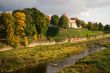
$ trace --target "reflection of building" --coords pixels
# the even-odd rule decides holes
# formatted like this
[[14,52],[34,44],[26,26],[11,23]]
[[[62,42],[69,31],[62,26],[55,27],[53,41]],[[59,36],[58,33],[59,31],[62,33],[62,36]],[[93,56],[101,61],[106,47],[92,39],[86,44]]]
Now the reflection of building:
[[68,23],[69,27],[78,28],[76,24],[76,19],[78,18],[70,18],[69,21],[69,25]]

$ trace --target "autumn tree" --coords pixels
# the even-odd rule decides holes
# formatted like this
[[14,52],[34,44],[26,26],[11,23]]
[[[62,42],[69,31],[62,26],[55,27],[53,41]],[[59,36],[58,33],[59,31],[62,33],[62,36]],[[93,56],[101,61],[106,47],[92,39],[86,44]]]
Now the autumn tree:
[[3,13],[2,15],[3,19],[3,23],[5,26],[6,30],[6,34],[7,44],[11,45],[11,46],[15,47],[19,44],[17,42],[16,44],[16,39],[14,35],[14,23],[15,21],[13,16],[11,15],[13,14],[7,13]]
[[17,36],[21,36],[20,37],[25,35],[25,34],[24,30],[26,26],[25,22],[26,18],[25,14],[21,12],[15,12],[13,15],[15,19],[15,33]]
[[53,25],[57,26],[58,25],[59,17],[58,15],[53,15],[51,18],[51,22],[49,22]]
[[60,18],[58,24],[59,27],[63,28],[67,28],[69,23],[69,19],[64,13]]

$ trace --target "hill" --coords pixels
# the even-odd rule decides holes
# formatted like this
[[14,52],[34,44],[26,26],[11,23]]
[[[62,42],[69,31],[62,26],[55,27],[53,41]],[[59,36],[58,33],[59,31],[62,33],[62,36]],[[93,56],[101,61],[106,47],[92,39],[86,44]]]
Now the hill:
[[87,29],[82,28],[78,29],[74,28],[69,28],[65,29],[56,27],[49,27],[47,32],[47,36],[50,38],[51,38],[55,40],[63,40],[67,38],[80,37],[86,37],[88,35],[99,35],[103,33],[104,32],[98,31],[91,31]]

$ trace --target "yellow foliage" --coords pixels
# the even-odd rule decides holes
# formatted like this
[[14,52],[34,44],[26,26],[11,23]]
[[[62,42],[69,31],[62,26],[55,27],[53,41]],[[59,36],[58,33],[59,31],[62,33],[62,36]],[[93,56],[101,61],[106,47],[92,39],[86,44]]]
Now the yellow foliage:
[[14,15],[17,20],[21,20],[25,21],[26,20],[25,16],[26,17],[24,13],[20,12],[16,12]]
[[33,37],[34,40],[37,40],[37,36],[36,33]]
[[16,27],[17,32],[16,30],[17,35],[24,36],[24,29],[26,26],[25,22],[26,18],[26,15],[24,13],[20,12],[16,12],[14,15],[14,16],[16,20],[17,29]]
[[24,46],[28,46],[28,39],[25,35],[24,40]]

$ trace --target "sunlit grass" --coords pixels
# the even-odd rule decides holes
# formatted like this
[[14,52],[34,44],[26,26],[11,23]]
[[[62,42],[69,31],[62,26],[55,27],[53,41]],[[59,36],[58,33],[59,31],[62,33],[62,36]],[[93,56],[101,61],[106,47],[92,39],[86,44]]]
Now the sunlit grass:
[[86,50],[86,46],[80,47],[82,46],[75,46],[71,44],[66,44],[68,45],[57,45],[43,46],[39,46],[31,48],[27,48],[15,49],[10,51],[4,52],[0,52],[0,66],[1,64],[0,69],[1,72],[2,70],[5,71],[15,70],[23,67],[25,68],[26,66],[33,65],[38,65],[38,64],[54,60],[70,56],[74,54],[80,53],[80,52],[84,51],[85,48]]

